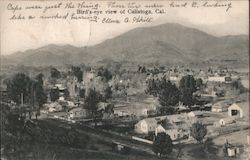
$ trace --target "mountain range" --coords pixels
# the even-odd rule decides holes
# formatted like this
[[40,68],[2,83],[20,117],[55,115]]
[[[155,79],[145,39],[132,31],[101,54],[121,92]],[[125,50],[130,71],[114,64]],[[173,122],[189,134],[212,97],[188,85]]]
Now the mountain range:
[[2,64],[18,64],[32,66],[42,66],[70,64],[95,63],[106,61],[107,62],[130,62],[147,64],[148,63],[171,64],[205,64],[203,63],[216,64],[241,65],[249,66],[249,39],[248,35],[238,35],[217,37],[196,29],[184,26],[179,24],[169,23],[151,27],[136,28],[114,38],[106,40],[99,44],[93,46],[83,47],[75,47],[71,45],[56,45],[52,44],[35,49],[31,49],[23,52],[17,52],[6,56],[2,56]]

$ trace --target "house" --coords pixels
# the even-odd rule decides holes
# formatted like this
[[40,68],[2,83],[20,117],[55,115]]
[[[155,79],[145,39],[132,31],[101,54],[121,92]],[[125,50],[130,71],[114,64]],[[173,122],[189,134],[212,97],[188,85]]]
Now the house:
[[236,122],[235,121],[233,118],[223,118],[219,120],[219,125],[221,126],[225,126]]
[[242,118],[243,117],[248,118],[249,116],[249,102],[240,102],[238,103],[233,103],[230,107],[229,105],[228,112],[228,116],[232,117],[235,116],[233,117],[238,117]]
[[225,83],[230,83],[232,80],[230,75],[222,76],[216,75],[214,76],[209,76],[207,81],[210,82]]
[[136,124],[135,125],[135,132],[141,134],[148,134],[150,132],[154,132],[158,125],[157,123],[158,123],[156,119],[154,118],[146,118],[148,119],[144,119],[140,121]]
[[179,102],[179,104],[177,108],[177,112],[180,113],[186,113],[190,111],[191,110],[187,107],[189,106],[182,105],[184,104]]
[[228,110],[228,104],[224,102],[218,102],[214,104],[213,103],[211,111],[214,112],[224,112]]
[[109,105],[109,103],[101,102],[100,101],[97,105],[98,109],[97,108],[98,111],[105,110]]
[[176,125],[171,123],[171,122],[165,120],[162,124],[159,124],[155,130],[155,135],[157,136],[158,133],[162,133],[163,132],[169,135],[172,140],[177,140],[181,138],[184,138],[185,136],[190,137],[188,136],[189,134],[188,129],[185,130],[184,128],[176,126]]
[[202,70],[198,73],[198,74],[196,78],[199,79],[201,79],[203,82],[204,84],[206,82],[208,77],[206,73]]
[[148,116],[148,109],[146,108],[141,108],[137,107],[134,111],[135,115],[146,117]]
[[203,112],[199,111],[192,111],[188,113],[188,117],[195,117],[199,118],[203,116]]
[[128,116],[132,115],[132,114],[128,109],[124,107],[123,109],[123,107],[119,108],[121,107],[115,107],[113,108],[114,114],[115,115],[119,117]]
[[47,105],[48,111],[51,112],[58,112],[63,110],[63,109],[62,105],[57,102],[53,102],[53,103]]
[[244,88],[249,89],[249,79],[243,79],[240,81]]
[[61,101],[65,101],[65,98],[62,96],[60,96],[58,100]]
[[183,130],[175,128],[171,129],[166,129],[161,125],[160,125],[156,128],[155,133],[156,137],[158,133],[162,133],[163,132],[169,135],[172,141],[173,140],[177,140],[183,137],[185,134],[182,133],[184,133]]
[[174,115],[167,115],[165,121],[169,121],[167,122],[170,123],[176,126],[182,126],[185,122],[185,117],[186,119],[185,114],[176,114]]
[[70,119],[85,118],[86,118],[90,115],[89,110],[79,107],[75,107],[77,108],[71,108],[73,109],[69,110],[68,114]]

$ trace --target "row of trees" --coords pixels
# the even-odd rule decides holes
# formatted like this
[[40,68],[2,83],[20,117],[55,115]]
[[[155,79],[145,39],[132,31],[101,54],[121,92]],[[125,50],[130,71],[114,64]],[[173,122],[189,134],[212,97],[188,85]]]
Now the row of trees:
[[40,107],[47,101],[47,97],[45,92],[43,88],[43,74],[39,74],[33,79],[30,78],[26,75],[22,73],[18,73],[11,79],[7,81],[7,93],[9,98],[19,105],[22,103],[28,104],[34,106],[32,105],[37,105]]
[[153,97],[158,97],[161,107],[162,105],[161,111],[164,113],[172,113],[174,110],[174,106],[176,106],[179,102],[183,102],[184,105],[192,106],[194,103],[193,93],[197,91],[198,88],[202,85],[202,81],[201,79],[195,80],[193,76],[189,75],[186,76],[182,77],[182,78],[179,83],[179,88],[174,84],[170,81],[165,79],[166,78],[158,79],[149,79],[147,82],[147,88],[145,92],[148,94],[155,96]]
[[[71,66],[71,71],[70,69],[69,73],[66,74],[74,76],[77,78],[78,82],[82,82],[83,78],[83,72],[80,67],[76,66]],[[50,77],[54,80],[64,77],[65,75],[63,77],[63,73],[62,73],[55,68],[54,67],[50,69]]]
[[[47,96],[45,91],[43,88],[43,74],[39,74],[33,79],[30,78],[26,75],[22,73],[18,73],[11,79],[7,81],[7,93],[9,98],[19,105],[22,103],[27,104],[31,107],[36,106],[40,107],[45,103],[47,102]],[[94,89],[90,88],[87,95],[85,97],[85,90],[81,93],[85,98],[85,108],[90,110],[92,114],[92,116],[95,122],[98,116],[98,103],[101,102],[105,102],[109,99],[111,98],[112,92],[111,87],[108,86],[104,91],[102,94],[98,91]],[[59,97],[59,92],[58,88],[54,89],[50,89],[50,97],[52,101],[56,101]],[[35,109],[39,109],[37,108],[32,108]]]
[[[71,70],[66,74],[74,76],[78,79],[78,82],[82,82],[83,80],[83,72],[79,66],[71,66]],[[106,68],[102,67],[101,67],[97,69],[97,76],[99,76],[103,78],[103,80],[107,82],[107,81],[111,80],[113,76],[111,72]],[[50,75],[52,79],[58,79],[62,77],[62,73],[55,68],[54,67],[50,69]]]

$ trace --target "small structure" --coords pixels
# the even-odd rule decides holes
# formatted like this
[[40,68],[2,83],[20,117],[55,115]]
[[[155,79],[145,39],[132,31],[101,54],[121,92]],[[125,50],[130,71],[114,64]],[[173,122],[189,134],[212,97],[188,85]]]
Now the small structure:
[[129,116],[132,115],[131,113],[125,110],[119,109],[114,108],[114,115],[115,115],[119,117]]
[[97,106],[98,107],[98,111],[104,110],[108,107],[109,103],[101,102],[99,102]]
[[222,102],[218,102],[216,103],[212,106],[212,107],[211,111],[214,112],[224,112],[228,110],[228,105]]
[[86,109],[79,107],[75,107],[77,108],[74,108],[70,110],[69,111],[69,117],[70,119],[85,118],[89,116],[89,111]]
[[230,124],[235,123],[235,120],[231,118],[224,118],[219,120],[219,125],[221,126],[225,126]]
[[177,112],[180,114],[181,113],[186,113],[190,111],[190,109],[186,106],[182,104],[184,103],[179,102],[179,104],[177,108]]
[[54,102],[50,104],[46,107],[48,107],[48,111],[51,112],[56,112],[64,110],[63,109],[62,104],[61,106],[58,102]]
[[188,117],[197,117],[198,118],[203,117],[203,112],[199,111],[192,111],[188,113]]
[[170,127],[165,125],[158,125],[158,126],[155,130],[155,135],[157,136],[158,133],[162,133],[163,132],[169,135],[172,140],[176,140],[186,137],[184,136],[189,137],[189,135],[188,131],[187,131],[183,129],[172,127],[174,126]]
[[112,149],[121,153],[128,153],[130,148],[127,147],[129,146],[120,143],[118,142],[113,142],[112,145]]
[[217,75],[213,76],[209,76],[208,78],[208,82],[212,82],[223,83],[230,83],[232,80],[230,75],[222,76]]
[[135,125],[135,132],[141,134],[148,134],[150,132],[154,132],[156,128],[158,125],[156,119],[152,118],[146,118],[148,119],[144,119],[140,121],[136,124]]
[[231,146],[227,148],[227,152],[229,157],[233,157],[240,153],[239,148],[240,147]]
[[249,117],[249,102],[243,102],[239,103],[235,103],[231,105],[228,109],[228,114],[231,118],[233,116],[242,118],[243,116],[248,117]]
[[200,78],[204,84],[205,83],[206,83],[208,77],[206,73],[202,70],[198,73],[197,78],[198,80]]
[[65,98],[62,96],[60,96],[58,100],[61,101],[65,101]]
[[186,119],[184,115],[176,114],[178,115],[170,115],[166,116],[166,119],[164,119],[161,121],[161,125],[160,123],[155,130],[155,135],[157,135],[159,133],[163,132],[169,135],[172,140],[177,140],[186,137],[188,138],[189,136],[189,129],[185,123],[185,119]]

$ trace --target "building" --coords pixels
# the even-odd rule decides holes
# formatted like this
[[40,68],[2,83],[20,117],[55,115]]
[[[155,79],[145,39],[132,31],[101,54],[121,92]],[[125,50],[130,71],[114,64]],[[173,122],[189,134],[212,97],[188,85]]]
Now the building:
[[157,136],[158,133],[162,133],[163,132],[169,135],[172,140],[177,140],[185,137],[185,136],[189,137],[189,129],[186,129],[188,128],[181,126],[183,125],[178,125],[178,122],[176,125],[176,121],[178,120],[171,121],[173,120],[166,119],[164,120],[163,120],[161,124],[159,124],[155,130],[155,135]]
[[233,118],[223,118],[219,120],[219,125],[221,126],[225,126],[236,122],[235,121]]
[[228,110],[228,104],[227,104],[223,102],[218,102],[214,104],[213,103],[211,111],[214,112],[224,112]]
[[249,79],[243,79],[241,80],[241,84],[242,84],[244,88],[249,89]]
[[120,117],[126,116],[130,116],[133,114],[130,112],[129,111],[127,108],[120,108],[116,107],[112,110],[114,111],[114,115]]
[[209,76],[207,80],[209,82],[226,83],[230,83],[232,81],[231,76],[228,75],[224,76],[214,75],[216,76]]
[[47,105],[48,111],[51,112],[58,112],[63,110],[63,109],[62,105],[57,102],[53,102],[53,103]]
[[168,129],[162,126],[163,125],[158,125],[158,126],[155,130],[155,135],[157,136],[158,133],[162,133],[163,132],[169,135],[172,141],[173,140],[177,140],[183,138],[186,134],[187,136],[187,138],[189,134],[183,130],[182,129],[174,128]]
[[202,83],[206,83],[208,78],[207,74],[202,70],[198,73],[198,74],[196,78],[199,79],[200,79],[204,82]]
[[203,112],[201,111],[192,111],[188,113],[188,117],[197,117],[198,118],[203,117]]
[[82,118],[86,118],[90,115],[89,110],[79,107],[75,107],[77,108],[73,108],[70,110],[69,110],[68,114],[69,112],[69,118],[72,119]]
[[238,117],[242,118],[243,117],[248,118],[249,116],[249,102],[241,102],[239,103],[233,103],[230,107],[229,105],[228,111],[228,115],[231,117]]
[[156,129],[158,125],[157,123],[158,123],[156,119],[152,118],[146,118],[148,119],[144,119],[140,121],[136,124],[135,125],[135,132],[141,134],[148,134],[150,132],[155,132],[155,128]]

